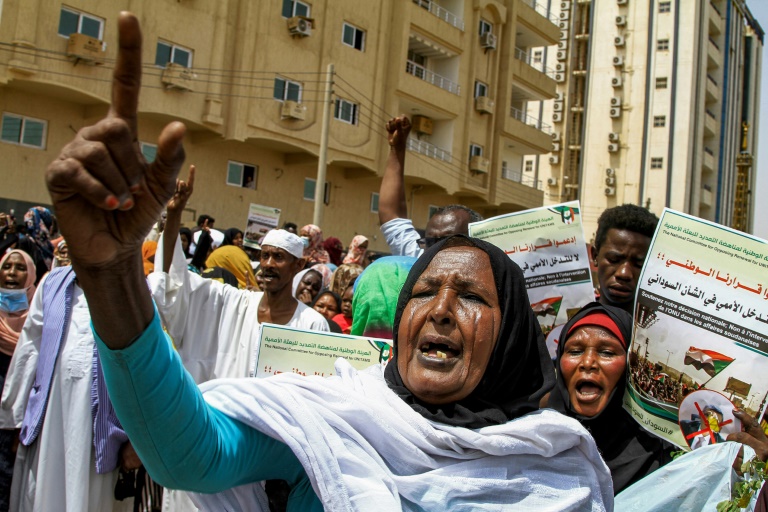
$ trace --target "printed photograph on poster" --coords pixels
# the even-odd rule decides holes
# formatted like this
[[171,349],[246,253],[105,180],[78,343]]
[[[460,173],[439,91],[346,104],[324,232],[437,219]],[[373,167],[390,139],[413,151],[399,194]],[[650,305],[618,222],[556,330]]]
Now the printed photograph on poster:
[[285,326],[265,323],[261,328],[255,366],[255,377],[262,378],[281,373],[296,373],[302,375],[330,376],[335,374],[334,365],[337,359],[344,358],[356,369],[361,370],[375,364],[385,364],[392,356],[391,340],[324,332],[300,330]]
[[682,404],[690,396],[704,390],[716,392],[751,416],[761,418],[768,406],[768,381],[763,377],[768,369],[768,275],[768,243],[740,232],[672,210],[665,210],[653,239],[639,280],[634,322],[634,334],[629,356],[629,377],[625,407],[650,431],[684,448],[691,448],[690,440],[685,438],[678,424],[682,421],[690,421],[690,411],[682,411]]
[[244,240],[253,243],[257,243],[268,231],[278,228],[281,210],[277,208],[254,204],[250,204],[249,211],[246,223],[246,228],[244,232]]
[[686,396],[680,405],[678,422],[683,436],[690,449],[695,449],[712,444],[724,442],[729,434],[741,431],[741,422],[733,414],[734,404],[725,396],[715,391],[703,390],[693,392]]
[[595,300],[594,287],[591,277],[587,244],[585,240],[578,201],[553,206],[533,209],[500,216],[469,224],[470,235],[487,241],[502,249],[522,269],[530,302],[542,329],[550,355],[554,358],[561,328],[573,314],[586,304]]

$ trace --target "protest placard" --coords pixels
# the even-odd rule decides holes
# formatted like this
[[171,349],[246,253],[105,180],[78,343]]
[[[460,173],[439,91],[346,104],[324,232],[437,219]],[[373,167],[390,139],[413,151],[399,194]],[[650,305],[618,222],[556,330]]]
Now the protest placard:
[[345,358],[355,369],[362,370],[372,365],[388,361],[392,354],[391,340],[339,334],[329,332],[307,331],[280,325],[264,323],[261,328],[254,376],[260,378],[282,373],[295,373],[307,376],[311,375],[330,376],[335,374],[334,363],[339,358]]
[[244,235],[244,241],[256,243],[269,231],[278,227],[281,210],[277,208],[254,204],[250,204]]
[[[623,406],[647,429],[683,448],[689,448],[694,438],[715,440],[726,437],[719,432],[730,421],[727,400],[754,416],[765,412],[768,389],[768,278],[768,242],[744,233],[676,211],[665,208],[649,249],[639,282],[635,308],[634,334],[629,356],[629,380]],[[708,403],[714,399],[694,392],[705,389],[717,392],[727,398],[725,404]],[[680,407],[686,397],[693,394],[700,396],[685,411]],[[691,424],[701,425],[698,431],[692,431]]]
[[529,299],[547,339],[547,347],[550,353],[554,357],[560,329],[574,312],[595,299],[594,288],[591,278],[587,245],[585,241],[578,200],[553,206],[533,209],[500,216],[470,224],[469,229],[470,236],[485,240],[499,247],[523,270]]

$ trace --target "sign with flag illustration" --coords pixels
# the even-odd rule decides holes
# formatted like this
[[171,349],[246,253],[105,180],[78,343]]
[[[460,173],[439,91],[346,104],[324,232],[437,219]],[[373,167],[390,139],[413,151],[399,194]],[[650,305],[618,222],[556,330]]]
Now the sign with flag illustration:
[[623,406],[647,429],[686,450],[693,446],[684,437],[679,424],[691,420],[680,416],[680,405],[686,397],[700,390],[722,393],[727,400],[738,400],[749,415],[761,417],[768,404],[768,380],[763,377],[768,370],[768,242],[735,230],[666,208],[663,213],[649,249],[638,283],[634,320],[634,334],[630,349],[630,372]]
[[524,272],[529,299],[547,340],[547,347],[554,358],[558,334],[563,324],[568,320],[568,316],[586,304],[595,300],[594,288],[591,278],[588,255],[578,200],[549,207],[538,208],[504,215],[469,224],[469,235],[483,239],[502,249]]

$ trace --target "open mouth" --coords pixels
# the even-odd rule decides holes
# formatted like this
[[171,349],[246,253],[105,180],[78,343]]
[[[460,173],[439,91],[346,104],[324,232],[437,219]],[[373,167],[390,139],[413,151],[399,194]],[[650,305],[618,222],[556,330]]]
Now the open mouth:
[[578,398],[581,402],[593,402],[599,400],[603,394],[603,387],[593,381],[587,380],[578,381],[575,387]]
[[4,286],[3,287],[7,289],[20,289],[21,287],[20,283],[16,281],[11,279],[7,279]]
[[427,342],[420,347],[421,354],[425,357],[440,359],[448,359],[458,357],[460,350],[444,343],[437,343]]

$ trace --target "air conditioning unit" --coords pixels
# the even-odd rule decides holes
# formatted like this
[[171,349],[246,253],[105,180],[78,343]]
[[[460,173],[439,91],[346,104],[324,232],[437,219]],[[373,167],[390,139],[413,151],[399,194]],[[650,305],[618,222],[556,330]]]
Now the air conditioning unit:
[[84,34],[74,33],[69,36],[67,51],[67,57],[74,59],[77,62],[84,62],[93,65],[99,65],[104,64],[106,52],[106,45],[102,41]]
[[562,20],[558,22],[558,27],[562,30],[567,30],[569,27],[569,22],[566,20]]
[[621,107],[622,103],[622,102],[621,98],[617,97],[612,97],[610,101],[610,106],[613,107]]
[[557,45],[558,50],[567,50],[568,48],[568,41],[566,40],[560,40]]
[[555,101],[560,101],[560,102],[564,101],[565,94],[563,93],[565,92],[556,92]]
[[554,123],[558,123],[562,122],[563,118],[563,114],[559,112],[555,112],[552,116],[552,120]]
[[560,9],[561,11],[570,10],[571,6],[571,2],[569,1],[565,1],[565,0],[560,2]]
[[420,135],[431,135],[433,132],[433,122],[431,118],[424,116],[416,115],[418,116],[413,116],[412,123],[413,130]]
[[484,32],[480,37],[480,44],[482,48],[487,49],[496,49],[497,45],[497,36],[490,32]]
[[621,108],[615,107],[610,109],[610,113],[609,114],[611,118],[617,118],[621,117]]
[[561,133],[559,132],[552,132],[552,141],[558,143],[556,142],[561,142],[562,138],[561,137]]
[[555,177],[549,177],[547,180],[547,184],[550,186],[557,186],[558,182],[558,179]]
[[626,5],[629,3],[628,0],[617,0],[617,5],[621,6]]
[[610,132],[608,136],[608,141],[614,143],[618,143],[620,139],[620,136],[618,132]]
[[193,91],[193,87],[192,84],[194,75],[191,69],[185,67],[177,63],[169,62],[166,66],[161,75],[161,81],[166,89],[174,89],[182,91]]
[[614,168],[606,168],[605,171],[605,175],[608,177],[614,177],[616,173]]
[[615,153],[619,151],[619,144],[612,143],[608,145],[608,152],[611,153]]
[[567,60],[567,51],[563,50],[558,50],[556,53],[556,59],[559,61],[563,61]]
[[615,22],[616,26],[620,26],[621,27],[626,26],[627,21],[627,17],[624,15],[620,15],[615,17]]
[[561,144],[559,143],[553,143],[552,146],[552,152],[560,152],[561,150]]
[[554,79],[557,83],[561,83],[565,82],[566,76],[564,73],[555,73],[554,78]]
[[294,16],[287,19],[287,26],[291,35],[301,37],[306,37],[311,35],[312,25],[312,19],[302,16]]
[[623,67],[624,65],[624,57],[620,56],[617,56],[613,57],[613,66],[618,67]]
[[618,88],[622,87],[623,83],[623,81],[621,77],[613,77],[611,83],[613,88]]
[[567,69],[567,65],[564,63],[557,63],[555,67],[555,71],[558,73],[565,73]]
[[570,10],[564,10],[560,12],[559,16],[561,20],[565,20],[569,19],[570,12],[568,11]]
[[617,47],[621,47],[625,46],[625,38],[622,36],[616,36],[614,39],[614,45]]
[[285,119],[304,120],[306,116],[306,107],[300,103],[293,101],[287,100],[283,102],[281,110],[281,117]]
[[561,41],[566,40],[568,39],[569,35],[567,30],[561,30],[560,35],[560,39]]
[[560,162],[560,157],[557,155],[551,155],[549,158],[549,163],[552,165],[558,165]]
[[470,172],[477,173],[487,174],[489,169],[489,160],[484,157],[475,155],[471,157],[469,165]]
[[614,188],[616,187],[606,187],[604,190],[604,194],[607,196],[615,196],[616,189]]
[[563,102],[561,101],[555,101],[553,105],[553,111],[556,112],[562,112],[563,110]]
[[615,186],[616,182],[616,181],[615,177],[606,177],[605,180],[605,184],[608,186]]
[[495,102],[490,98],[486,96],[478,96],[475,100],[475,109],[479,112],[483,114],[493,114],[495,107]]

